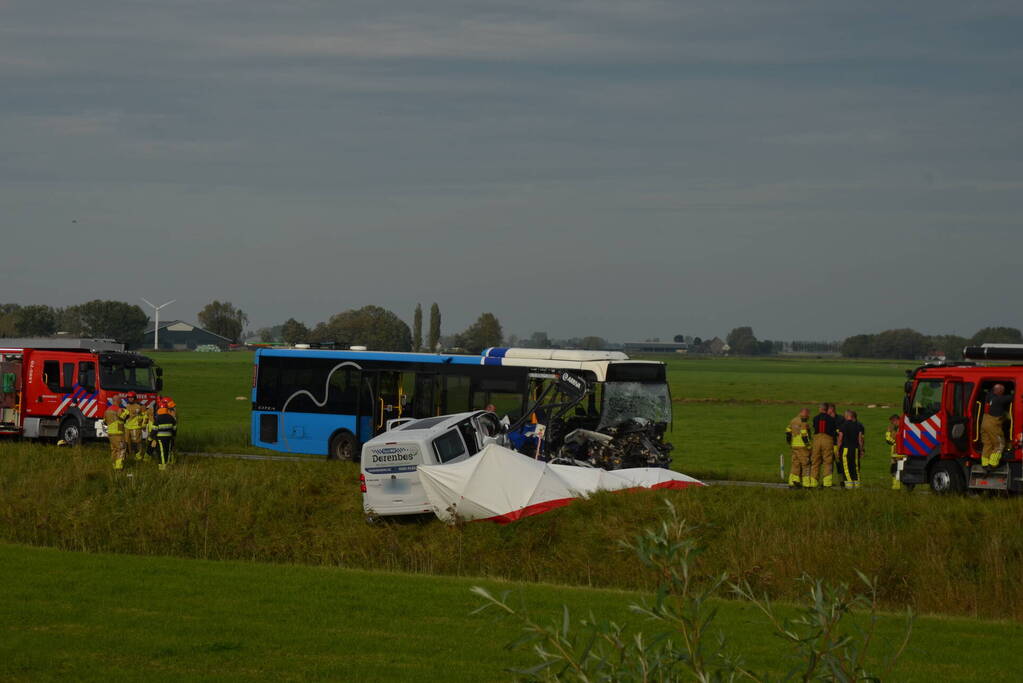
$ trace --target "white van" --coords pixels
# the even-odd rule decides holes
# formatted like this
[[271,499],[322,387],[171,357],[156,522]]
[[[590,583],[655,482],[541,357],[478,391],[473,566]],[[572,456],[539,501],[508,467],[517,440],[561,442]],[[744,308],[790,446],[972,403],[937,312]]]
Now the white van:
[[419,419],[405,422],[366,442],[363,446],[361,460],[361,481],[365,513],[372,516],[385,516],[433,513],[416,472],[419,464],[431,465],[458,462],[475,455],[487,444],[499,441],[503,428],[496,415],[485,410]]

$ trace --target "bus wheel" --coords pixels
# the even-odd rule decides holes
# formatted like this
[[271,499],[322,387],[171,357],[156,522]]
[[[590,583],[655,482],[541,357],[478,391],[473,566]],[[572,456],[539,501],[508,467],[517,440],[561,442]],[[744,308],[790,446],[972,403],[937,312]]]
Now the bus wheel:
[[348,460],[353,462],[358,460],[358,451],[355,439],[353,435],[347,432],[341,432],[332,437],[328,449],[328,459],[335,460]]
[[58,440],[63,442],[67,446],[74,446],[79,445],[81,438],[81,429],[76,419],[72,418],[66,418],[60,425],[58,432]]
[[943,461],[935,464],[930,471],[928,481],[932,490],[936,494],[949,494],[962,493],[966,488],[964,477],[958,465],[953,462]]

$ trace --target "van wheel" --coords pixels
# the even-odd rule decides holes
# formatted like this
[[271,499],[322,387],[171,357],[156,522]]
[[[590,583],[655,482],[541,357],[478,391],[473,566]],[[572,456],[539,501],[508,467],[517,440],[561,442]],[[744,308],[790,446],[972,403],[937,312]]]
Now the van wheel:
[[328,449],[328,459],[333,460],[345,460],[354,462],[358,460],[358,451],[355,439],[353,435],[347,432],[343,432],[332,437]]
[[79,445],[82,437],[81,428],[77,420],[73,418],[66,418],[60,425],[58,432],[58,440],[63,441],[66,446],[75,446]]
[[955,462],[942,461],[935,464],[929,472],[928,482],[933,492],[940,495],[962,493],[966,488],[965,480],[961,470]]

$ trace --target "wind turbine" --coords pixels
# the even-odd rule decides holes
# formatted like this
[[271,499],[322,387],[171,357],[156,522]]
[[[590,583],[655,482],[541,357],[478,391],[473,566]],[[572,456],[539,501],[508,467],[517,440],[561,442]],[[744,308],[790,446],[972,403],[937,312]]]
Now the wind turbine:
[[160,305],[159,306],[155,305],[146,299],[140,297],[141,300],[154,309],[154,350],[159,350],[158,342],[159,328],[159,311],[164,307],[176,302],[176,300],[171,300]]

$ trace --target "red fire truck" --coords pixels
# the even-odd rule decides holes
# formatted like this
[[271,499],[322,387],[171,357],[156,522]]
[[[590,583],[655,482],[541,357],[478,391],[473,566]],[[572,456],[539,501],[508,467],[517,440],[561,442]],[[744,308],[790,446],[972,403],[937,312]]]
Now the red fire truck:
[[[900,475],[901,482],[909,488],[917,484],[927,483],[935,493],[960,493],[969,490],[989,490],[1016,492],[1023,490],[1023,414],[1017,389],[1023,385],[1023,364],[982,365],[971,361],[1023,361],[1023,345],[986,344],[978,347],[967,347],[964,351],[965,362],[925,365],[907,373],[903,414],[896,445],[899,453],[905,456]],[[981,468],[981,421],[984,414],[985,398],[997,383],[1004,385],[1006,394],[1012,394],[1012,406],[1004,421],[1004,453],[999,467],[992,469]]]
[[86,439],[105,435],[105,429],[97,425],[111,398],[134,391],[143,405],[150,405],[162,388],[162,371],[151,359],[133,352],[126,352],[123,345],[105,340],[56,338],[32,340],[0,339],[0,435],[11,435],[29,438],[55,438],[71,445]]

